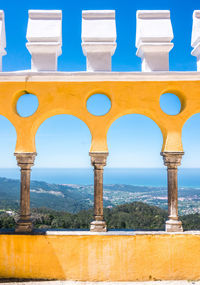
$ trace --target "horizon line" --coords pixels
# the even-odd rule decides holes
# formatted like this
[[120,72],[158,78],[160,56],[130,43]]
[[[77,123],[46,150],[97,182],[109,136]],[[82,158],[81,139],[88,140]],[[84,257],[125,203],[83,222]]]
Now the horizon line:
[[[34,169],[74,169],[72,170],[81,169],[93,169],[92,165],[91,167],[44,167],[46,166],[42,167],[38,167],[34,166],[36,167],[32,167],[32,171]],[[167,167],[163,166],[161,167],[105,167],[104,170],[107,169],[167,169]],[[199,167],[183,167],[181,166],[177,169],[200,169],[200,165]],[[19,167],[17,166],[15,167],[0,167],[0,171],[2,169],[18,169]]]

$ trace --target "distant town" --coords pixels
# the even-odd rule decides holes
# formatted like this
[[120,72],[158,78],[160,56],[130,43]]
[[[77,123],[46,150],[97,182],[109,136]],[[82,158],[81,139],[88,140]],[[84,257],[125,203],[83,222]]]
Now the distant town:
[[[51,184],[40,181],[31,181],[31,208],[37,208],[46,207],[58,211],[66,211],[72,213],[76,213],[82,210],[86,210],[93,207],[93,185],[83,185],[61,184]],[[108,185],[104,185],[104,208],[113,208],[114,206],[137,201],[149,204],[167,210],[167,190],[165,187],[137,186],[121,184],[112,184]],[[20,185],[18,180],[4,178],[0,178],[0,209],[8,211],[11,214],[13,210],[19,209],[20,193]],[[179,215],[186,215],[200,212],[200,188],[181,187],[179,190]]]

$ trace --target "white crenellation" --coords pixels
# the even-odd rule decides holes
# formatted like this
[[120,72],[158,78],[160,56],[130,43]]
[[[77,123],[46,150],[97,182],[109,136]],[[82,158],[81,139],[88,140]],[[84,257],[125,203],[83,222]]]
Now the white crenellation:
[[58,56],[62,54],[62,10],[29,10],[29,17],[26,37],[28,41],[26,44],[26,46],[32,56],[31,61],[31,70],[36,71],[57,71],[57,60]]
[[193,21],[192,34],[191,45],[193,48],[192,52],[190,53],[194,56],[197,57],[197,71],[200,71],[200,10],[195,10],[193,13]]
[[141,68],[143,72],[162,71],[169,71],[169,52],[173,47],[173,43],[171,43],[173,36],[173,32],[170,17],[170,11],[166,10],[138,10],[136,16],[137,20],[136,33],[136,43],[137,51],[136,55],[142,59],[142,68]]
[[116,31],[115,14],[115,10],[91,10],[89,11],[82,11],[82,46],[83,52],[87,59],[87,71],[97,72],[104,71],[111,71],[111,58],[115,51],[116,47]]
[[[173,38],[173,32],[170,17],[170,11],[166,10],[137,10],[136,43],[137,51],[136,55],[142,59],[141,68],[143,72],[165,72],[169,71],[169,53],[173,46],[172,40]],[[36,72],[52,72],[57,71],[57,62],[58,56],[62,54],[62,10],[29,10],[29,17],[26,37],[27,41],[26,46],[31,55],[31,71]],[[111,72],[111,60],[116,48],[116,33],[115,10],[88,10],[82,12],[82,49],[87,61],[87,71],[94,72]],[[197,71],[200,71],[200,10],[193,11],[193,22],[191,44],[193,48],[191,54],[197,58]],[[2,58],[6,53],[6,41],[5,28],[4,11],[0,9],[0,71],[2,71]]]
[[0,71],[2,71],[2,58],[5,54],[6,56],[6,50],[5,52],[6,45],[6,41],[5,28],[4,11],[2,10],[0,10]]

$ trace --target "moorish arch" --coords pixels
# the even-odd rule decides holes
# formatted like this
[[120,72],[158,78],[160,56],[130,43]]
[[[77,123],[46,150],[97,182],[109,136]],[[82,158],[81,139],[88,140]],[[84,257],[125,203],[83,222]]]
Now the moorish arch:
[[[115,11],[111,10],[99,11],[82,11],[82,49],[86,59],[86,72],[57,72],[57,57],[62,53],[62,11],[57,10],[47,11],[30,10],[27,32],[27,47],[31,55],[31,70],[16,72],[0,72],[0,113],[8,119],[15,126],[17,137],[15,155],[21,170],[21,214],[17,230],[22,232],[31,231],[29,194],[30,190],[30,174],[36,155],[35,137],[40,126],[45,120],[53,116],[64,114],[75,116],[85,123],[91,134],[91,143],[89,152],[94,170],[95,221],[91,226],[91,231],[106,231],[106,225],[103,219],[103,169],[106,164],[108,153],[107,133],[112,124],[119,118],[128,114],[140,114],[151,118],[158,126],[162,132],[163,142],[161,153],[168,170],[168,191],[169,219],[166,223],[166,231],[182,231],[182,226],[178,219],[177,188],[177,169],[181,163],[181,159],[184,153],[182,141],[182,128],[187,120],[193,115],[200,112],[200,104],[199,95],[200,91],[199,72],[169,72],[169,53],[173,46],[173,32],[170,17],[170,11],[137,11],[136,18],[137,22],[136,37],[137,56],[141,58],[141,72],[111,72],[111,58],[116,48],[116,34]],[[97,116],[89,112],[87,108],[87,103],[90,98],[98,93],[106,95],[111,103],[111,108],[106,114]],[[21,97],[29,94],[37,97],[38,106],[34,113],[29,116],[20,116],[17,109],[17,104]],[[167,93],[172,93],[179,98],[181,105],[180,112],[174,115],[170,115],[163,111],[160,105],[160,98]],[[193,18],[194,22],[192,39],[193,55],[197,57],[197,71],[200,70],[198,49],[199,33],[196,29],[200,14],[195,10]],[[5,35],[4,14],[1,10],[1,31],[4,36],[1,40],[2,44],[2,50],[0,58],[5,54]],[[48,29],[49,25],[53,25],[54,29]],[[48,41],[51,35],[51,42]]]
[[[136,15],[136,34],[135,38],[136,54],[141,60],[141,72],[130,71],[112,72],[112,57],[117,47],[117,31],[114,10],[90,10],[82,11],[82,30],[80,43],[86,60],[85,70],[80,72],[58,71],[57,60],[62,52],[62,10],[29,10],[28,14],[27,39],[26,46],[31,56],[30,69],[13,72],[0,72],[0,112],[4,116],[12,123],[16,131],[17,139],[15,153],[21,172],[20,217],[15,231],[20,235],[10,234],[1,236],[0,264],[3,277],[23,278],[62,279],[85,281],[130,281],[163,280],[200,280],[199,269],[200,265],[199,252],[199,232],[182,234],[183,228],[178,216],[178,170],[184,154],[182,139],[182,130],[190,117],[200,112],[200,10],[193,11],[192,43],[192,55],[196,57],[196,71],[170,71],[169,54],[174,45],[172,41],[174,36],[169,10],[137,10]],[[160,129],[163,139],[161,154],[167,168],[168,186],[168,219],[165,225],[166,233],[107,232],[107,227],[103,217],[103,172],[109,153],[107,135],[117,119],[129,114],[141,114],[153,120]],[[66,232],[59,237],[57,232],[51,233],[45,232],[44,236],[34,231],[30,216],[30,175],[37,152],[35,140],[39,128],[49,117],[65,114],[77,117],[85,123],[91,134],[91,143],[89,153],[94,171],[94,219],[90,225],[90,231],[96,233],[78,233]],[[87,111],[87,101],[97,93],[107,95],[112,105],[107,114],[95,115]],[[38,97],[38,106],[35,113],[23,118],[17,111],[17,104],[21,97],[28,94]],[[160,106],[161,97],[167,93],[175,94],[179,99],[181,104],[180,111],[175,114],[167,114]],[[0,71],[2,70],[2,58],[5,54],[6,45],[4,12],[0,10]],[[72,29],[78,26],[71,24]]]
[[[187,120],[191,115],[200,111],[199,90],[198,80],[192,81],[193,75],[189,81],[188,75],[177,74],[176,75],[170,73],[166,75],[162,73],[158,75],[129,73],[129,80],[125,79],[123,74],[107,73],[98,75],[98,80],[89,73],[86,75],[80,74],[77,79],[77,74],[62,74],[56,75],[43,73],[41,80],[43,81],[38,81],[37,75],[32,74],[29,82],[25,81],[27,77],[20,74],[17,77],[18,82],[14,82],[13,74],[7,76],[7,81],[6,85],[0,84],[1,99],[0,110],[12,123],[15,127],[17,135],[17,142],[15,152],[20,167],[29,168],[33,165],[36,154],[35,137],[40,126],[46,119],[59,114],[68,114],[79,118],[86,124],[91,134],[90,156],[95,170],[95,186],[100,186],[98,193],[103,193],[103,168],[106,164],[106,160],[108,155],[107,134],[110,127],[115,120],[124,115],[133,113],[145,115],[153,120],[159,127],[163,136],[163,145],[161,151],[172,180],[177,176],[177,166],[180,165],[183,149],[181,137],[182,127]],[[94,115],[89,112],[87,108],[87,101],[97,93],[105,94],[111,100],[111,108],[106,114],[99,116]],[[37,97],[38,103],[38,107],[35,113],[27,117],[20,116],[17,111],[17,104],[21,97],[27,94],[32,94]],[[175,115],[168,115],[160,108],[160,97],[166,93],[174,93],[180,100],[181,104],[181,108],[179,113]],[[100,196],[96,195],[98,201],[101,201],[101,214],[96,215],[98,226],[102,217],[102,194]],[[177,201],[177,193],[175,196],[171,195],[172,202],[176,209],[172,219],[177,219],[177,204],[172,201]],[[169,185],[175,185],[177,190],[177,183],[176,181]],[[181,81],[184,77],[186,82]],[[145,85],[142,80],[146,80]],[[1,78],[4,82],[5,77]]]
[[116,167],[146,167],[152,167],[152,161],[156,161],[153,167],[157,167],[162,165],[162,161],[160,155],[162,147],[163,141],[162,133],[159,127],[153,120],[146,116],[139,114],[129,114],[121,117],[114,121],[110,127],[107,136],[109,152],[109,156],[108,161],[112,167],[113,165],[113,161]]
[[[89,167],[89,160],[88,153],[90,148],[91,140],[91,136],[90,132],[88,128],[84,122],[78,118],[72,115],[61,114],[50,117],[43,122],[38,129],[35,137],[36,145],[36,149],[39,156],[40,154],[40,160],[39,167],[44,167],[48,165],[55,165],[55,167],[70,167],[74,168],[83,167]],[[52,138],[57,138],[57,144],[55,145],[51,139]],[[46,161],[45,156],[48,160]]]

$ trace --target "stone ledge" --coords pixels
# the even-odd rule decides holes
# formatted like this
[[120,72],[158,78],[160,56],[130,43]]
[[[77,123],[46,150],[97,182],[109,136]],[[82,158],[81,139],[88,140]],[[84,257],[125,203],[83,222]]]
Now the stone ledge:
[[59,230],[54,229],[44,230],[37,230],[37,229],[30,233],[16,233],[13,229],[9,230],[5,229],[6,230],[2,229],[0,231],[0,235],[37,235],[58,236],[97,236],[95,235],[102,236],[128,236],[147,235],[149,236],[154,235],[152,236],[161,235],[200,235],[200,231],[192,231],[176,232],[156,231],[140,231],[126,230],[128,231],[122,230],[109,230],[106,232],[91,232],[88,230]]
[[11,279],[6,279],[5,283],[4,282],[3,283],[4,279],[0,279],[0,284],[8,284],[8,283],[12,285],[16,284],[33,285],[41,285],[39,284],[46,285],[50,284],[55,285],[195,285],[200,285],[200,281],[190,281],[184,280],[164,281],[147,281],[140,283],[142,282],[96,282],[92,282],[84,281],[86,282],[78,281],[49,281],[51,280],[46,281],[42,281],[24,280],[13,280],[13,283]]
[[164,81],[200,81],[200,72],[193,72],[195,71],[187,72],[177,72],[173,71],[167,72],[151,72],[153,73],[145,72],[84,72],[86,71],[78,72],[36,72],[29,70],[21,70],[23,71],[5,72],[0,72],[0,82],[93,82],[116,81],[126,82],[129,81],[151,81],[155,82]]

